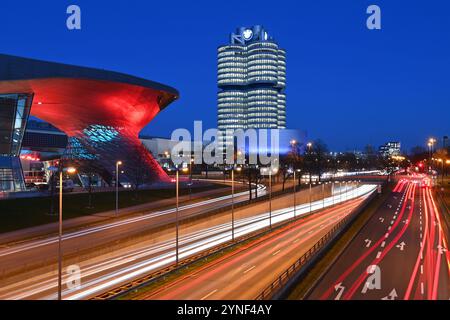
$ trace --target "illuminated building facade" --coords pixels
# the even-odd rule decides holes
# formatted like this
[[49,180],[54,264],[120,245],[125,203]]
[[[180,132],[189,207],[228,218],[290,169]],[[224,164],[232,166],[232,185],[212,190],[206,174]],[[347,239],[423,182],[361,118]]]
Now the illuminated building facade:
[[[72,162],[77,162],[79,168],[97,168],[105,181],[111,181],[114,174],[116,161],[122,161],[123,177],[131,183],[141,184],[157,181],[170,181],[167,175],[139,140],[139,132],[162,110],[179,96],[177,90],[155,82],[115,72],[101,70],[35,60],[5,55],[0,55],[0,191],[10,192],[24,190],[23,176],[21,172],[19,156],[23,137],[29,114],[49,123],[66,134],[69,142],[63,159]],[[84,161],[89,161],[89,166],[83,166]]]
[[388,142],[384,145],[380,146],[379,151],[380,155],[383,157],[387,158],[393,156],[399,156],[401,153],[401,142]]
[[252,27],[241,27],[231,34],[229,44],[218,47],[218,127],[219,131],[242,129],[286,129],[286,96],[285,92],[286,82],[286,53],[268,34],[262,26],[257,25]]

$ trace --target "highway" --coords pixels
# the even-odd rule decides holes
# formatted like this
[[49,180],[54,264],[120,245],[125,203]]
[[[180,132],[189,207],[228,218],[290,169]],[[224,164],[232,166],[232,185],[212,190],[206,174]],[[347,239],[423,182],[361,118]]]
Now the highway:
[[[159,234],[134,241],[129,245],[116,250],[96,251],[93,256],[80,259],[76,263],[81,269],[81,286],[75,289],[64,289],[63,295],[64,299],[86,299],[172,264],[175,260],[174,251],[174,230],[167,230]],[[51,271],[37,269],[26,273],[22,273],[15,277],[6,277],[0,281],[0,299],[52,299],[56,298],[57,279],[55,269]],[[180,252],[181,258],[187,257],[227,241],[231,239],[229,212],[226,217],[222,215],[199,224],[189,226],[180,238]],[[29,258],[46,259],[52,258],[52,265],[56,252],[56,243],[53,239],[50,243],[30,243],[27,247],[9,248],[0,251],[0,259],[3,265],[4,260],[22,263],[18,258],[28,253]],[[257,214],[252,213],[252,210],[242,209],[242,216],[237,213],[236,228],[236,236],[247,234],[259,229],[266,228],[269,224],[269,215],[267,211]],[[364,185],[356,189],[349,189],[344,193],[335,195],[324,200],[313,202],[311,209],[315,210],[371,192],[375,186]],[[78,234],[67,234],[64,243],[64,251],[71,242],[74,246],[81,245],[86,241],[98,241],[99,236],[118,236],[116,229],[105,228],[102,232],[98,231],[86,230],[87,234],[82,236]],[[293,218],[293,207],[288,207],[293,195],[289,195],[274,200],[274,204],[285,205],[285,209],[273,210],[272,220],[274,224],[284,220]],[[309,204],[303,204],[296,207],[296,215],[302,215],[309,213],[310,209]],[[267,202],[258,205],[262,208],[267,208]]]
[[384,205],[378,210],[332,266],[307,299],[322,300],[328,299],[341,300],[450,300],[450,257],[447,243],[442,224],[442,213],[438,210],[431,190],[427,182],[428,178],[422,176],[401,179]]
[[187,274],[174,282],[167,284],[162,288],[153,292],[137,297],[137,299],[190,300],[224,299],[239,300],[248,300],[255,299],[257,295],[307,251],[336,224],[355,209],[363,200],[365,196],[344,203],[321,211],[273,233],[269,234],[262,239],[230,253],[223,257]]
[[[68,255],[92,248],[102,246],[112,242],[121,240],[125,237],[132,237],[148,230],[169,224],[175,222],[175,208],[171,208],[165,210],[157,211],[117,220],[99,225],[85,227],[75,231],[63,233],[64,254]],[[0,250],[0,275],[6,272],[17,269],[24,265],[43,263],[48,262],[56,258],[55,254],[57,249],[58,239],[57,235],[48,237],[35,239],[14,244],[4,244]],[[231,195],[228,195],[201,201],[196,203],[180,206],[179,211],[179,215],[180,219],[202,214],[209,211],[229,206],[231,202]],[[248,200],[248,191],[236,193],[234,200],[237,203]],[[262,195],[265,194],[265,188],[261,185],[258,192]]]

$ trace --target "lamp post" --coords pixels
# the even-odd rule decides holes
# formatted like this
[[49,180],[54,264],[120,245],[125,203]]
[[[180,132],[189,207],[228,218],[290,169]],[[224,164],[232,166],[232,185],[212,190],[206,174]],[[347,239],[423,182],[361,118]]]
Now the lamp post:
[[117,161],[116,164],[116,204],[115,209],[116,217],[118,217],[119,205],[118,206],[119,192],[119,166],[123,165],[122,164],[122,161]]
[[[236,240],[235,239],[235,232],[234,227],[235,223],[234,210],[234,173],[235,169],[233,165],[231,172],[232,186],[232,241]],[[237,167],[236,170],[237,171],[241,171],[241,167]]]
[[[272,174],[277,173],[277,169],[272,169],[272,167],[270,167],[268,168],[269,180],[269,223],[270,231],[272,228]],[[266,169],[265,167],[264,169]],[[267,172],[266,170],[265,172]]]
[[294,206],[294,220],[296,217],[296,183],[297,185],[296,178],[296,172],[298,169],[299,173],[300,171],[298,168],[296,171],[294,168],[293,173],[293,190]]
[[59,172],[59,222],[58,245],[58,300],[62,300],[62,224],[63,204],[63,170],[71,174],[76,172],[76,169],[72,167],[66,168],[60,167]]
[[433,164],[431,160],[433,156],[434,148],[433,149],[435,142],[436,144],[436,139],[432,138],[430,138],[428,142],[429,150],[429,155],[431,167],[432,170]]
[[[179,261],[179,168],[180,167],[176,166],[176,265],[178,265]],[[184,172],[188,172],[188,168],[182,168],[183,173]]]
[[[312,181],[311,166],[311,161],[309,161],[309,166],[308,164],[309,170],[309,176],[310,186]],[[311,157],[311,152],[312,144],[310,141],[308,144],[307,142],[308,153],[309,157]],[[312,159],[308,159],[310,160]]]
[[310,214],[312,211],[312,184],[310,180],[309,187],[309,196],[310,210]]
[[[294,205],[294,220],[296,217],[296,172],[295,165],[296,164],[292,163],[293,177],[293,187]],[[292,149],[293,155],[296,150],[297,141],[294,139],[290,141],[290,144]],[[296,155],[296,152],[295,153]]]
[[269,172],[269,207],[269,226],[271,230],[272,228],[272,205],[271,201],[272,195],[272,170],[270,167]]
[[192,165],[194,161],[194,158],[191,158],[190,161],[189,172],[190,176],[189,187],[189,200],[191,200],[192,188],[193,179],[192,176]]
[[322,200],[323,208],[325,208],[325,183],[322,183],[322,198],[323,198]]
[[335,202],[334,194],[335,190],[335,184],[333,180],[331,183],[331,192],[330,192],[332,200],[332,206],[334,206]]

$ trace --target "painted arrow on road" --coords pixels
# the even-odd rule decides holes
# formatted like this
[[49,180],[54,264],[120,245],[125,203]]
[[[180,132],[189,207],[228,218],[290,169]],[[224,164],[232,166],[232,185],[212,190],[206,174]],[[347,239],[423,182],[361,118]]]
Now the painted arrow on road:
[[398,245],[396,247],[400,249],[400,251],[403,251],[406,244],[407,243],[403,242]]
[[382,217],[379,218],[379,219],[382,224],[384,222],[384,218]]
[[381,299],[384,300],[395,300],[398,296],[398,295],[395,289],[393,289],[388,296],[387,296]]
[[366,242],[366,246],[367,248],[370,247],[372,241],[368,239],[366,239],[365,242]]

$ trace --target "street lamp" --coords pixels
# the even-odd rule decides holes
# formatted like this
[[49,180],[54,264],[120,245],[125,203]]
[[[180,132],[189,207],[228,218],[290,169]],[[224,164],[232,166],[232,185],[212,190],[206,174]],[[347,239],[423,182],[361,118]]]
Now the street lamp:
[[[312,177],[311,168],[311,164],[310,162],[312,161],[309,161],[308,168],[309,166],[309,174],[310,188],[311,190]],[[309,157],[311,157],[311,149],[313,144],[311,143],[313,142],[309,142],[307,143],[308,153]],[[308,159],[310,160],[311,160],[312,159]]]
[[189,169],[190,178],[189,181],[190,179],[189,186],[189,200],[191,200],[192,188],[193,179],[192,176],[192,165],[194,162],[194,158],[191,158],[190,161],[189,166],[190,164]]
[[310,210],[310,214],[312,211],[312,184],[310,179],[309,188],[309,196]]
[[[431,159],[433,154],[433,149],[435,142],[436,144],[436,139],[432,138],[431,137],[428,141],[429,153],[429,157],[431,161]],[[430,160],[431,165],[431,169],[432,167],[432,163]]]
[[323,209],[325,208],[325,184],[326,183],[322,182],[322,199],[323,197],[322,201]]
[[119,192],[119,166],[121,166],[123,164],[122,161],[117,161],[116,164],[116,207],[115,209],[116,217],[118,217],[118,212],[119,208],[118,204]]
[[293,188],[294,204],[294,220],[296,217],[296,171],[300,172],[302,170],[298,169],[293,169]]
[[234,168],[234,165],[231,170],[232,194],[232,241],[236,240],[235,239],[234,225],[235,221],[234,214],[234,172],[235,170],[239,172],[243,169],[240,167]]
[[269,170],[269,226],[271,230],[272,228],[272,175],[273,173],[276,174],[278,170],[276,169],[272,169],[272,167],[270,167]]
[[58,300],[62,300],[62,221],[63,199],[63,170],[70,174],[76,173],[76,169],[72,167],[64,168],[60,167],[59,172],[59,223],[58,246]]
[[[179,168],[180,167],[176,166],[176,265],[178,265],[179,261]],[[187,172],[189,168],[185,167],[181,169],[183,172]]]

